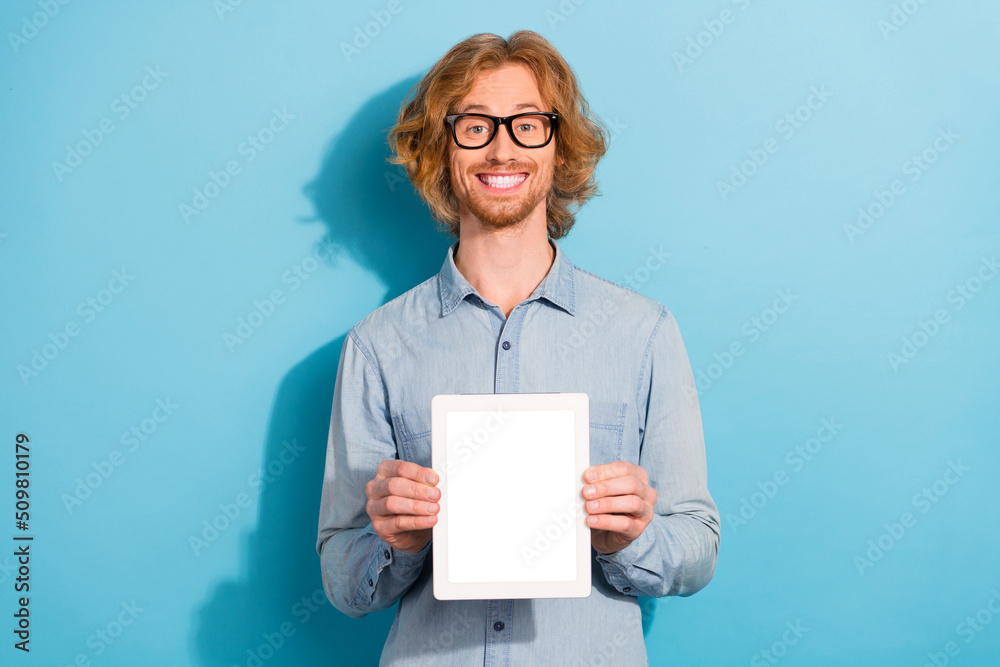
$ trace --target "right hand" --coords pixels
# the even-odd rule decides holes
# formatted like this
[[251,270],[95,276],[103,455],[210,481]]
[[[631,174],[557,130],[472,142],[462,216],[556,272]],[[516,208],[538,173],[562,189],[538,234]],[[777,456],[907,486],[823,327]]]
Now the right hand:
[[394,459],[384,461],[379,464],[375,478],[368,482],[365,488],[368,499],[366,510],[372,521],[374,532],[393,548],[410,553],[419,552],[432,540],[432,527],[437,521],[437,514],[440,508],[438,502],[441,492],[436,486],[439,480],[438,475],[433,469],[420,466],[412,462]]

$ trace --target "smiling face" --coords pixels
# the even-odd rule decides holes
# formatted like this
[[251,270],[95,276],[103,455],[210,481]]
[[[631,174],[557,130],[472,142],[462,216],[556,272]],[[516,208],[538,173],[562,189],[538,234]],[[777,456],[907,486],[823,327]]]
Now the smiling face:
[[[499,127],[493,141],[485,147],[470,150],[458,147],[450,138],[449,155],[451,186],[459,202],[460,216],[463,222],[473,216],[486,228],[495,230],[509,228],[531,217],[539,217],[545,227],[545,200],[552,185],[555,163],[556,137],[542,148],[523,148],[514,143],[505,127]],[[525,64],[509,64],[479,73],[471,90],[458,104],[452,113],[483,113],[496,116],[506,116],[529,111],[554,111],[545,105],[532,72]]]

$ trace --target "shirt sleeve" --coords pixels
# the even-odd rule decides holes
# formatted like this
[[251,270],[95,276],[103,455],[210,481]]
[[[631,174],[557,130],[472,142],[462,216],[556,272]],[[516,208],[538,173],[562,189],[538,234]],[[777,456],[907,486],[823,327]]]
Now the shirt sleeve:
[[627,547],[613,554],[597,556],[607,580],[623,594],[661,597],[671,595],[687,596],[701,590],[713,577],[720,541],[719,512],[707,488],[707,471],[704,440],[697,390],[686,351],[674,316],[664,307],[654,328],[648,346],[648,386],[637,398],[641,434],[638,465],[645,469],[657,494],[653,519],[640,536]]
[[367,511],[366,483],[375,477],[377,466],[384,460],[398,458],[392,429],[384,383],[366,345],[352,327],[342,347],[335,386],[320,506],[317,548],[320,560],[324,589],[332,604],[347,615],[357,618],[392,605],[405,593],[419,575],[430,546],[413,555],[391,547],[374,532]]

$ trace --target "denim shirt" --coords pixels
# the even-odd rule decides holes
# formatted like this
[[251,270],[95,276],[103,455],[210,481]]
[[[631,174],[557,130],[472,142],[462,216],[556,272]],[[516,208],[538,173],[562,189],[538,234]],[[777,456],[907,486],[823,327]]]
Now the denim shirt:
[[[317,547],[326,594],[337,609],[355,618],[400,602],[379,662],[384,665],[648,665],[637,596],[691,595],[707,585],[714,572],[720,540],[719,512],[707,488],[706,460],[698,397],[690,365],[674,316],[661,303],[574,266],[555,240],[549,239],[557,255],[543,282],[505,318],[501,308],[484,299],[455,267],[453,242],[439,273],[372,312],[352,327],[342,348],[336,380],[320,508]],[[414,555],[392,548],[372,531],[365,488],[382,460],[398,458],[431,467],[431,399],[435,394],[581,392],[589,394],[591,466],[622,459],[644,467],[657,494],[654,518],[637,540],[612,555],[601,555],[592,549],[592,593],[586,598],[437,601],[432,593],[433,543]],[[522,493],[514,481],[509,493]]]

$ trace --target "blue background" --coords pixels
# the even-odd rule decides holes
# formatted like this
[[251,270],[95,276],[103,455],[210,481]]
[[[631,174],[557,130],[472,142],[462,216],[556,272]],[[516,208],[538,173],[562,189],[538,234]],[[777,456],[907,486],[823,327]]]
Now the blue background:
[[[585,206],[562,246],[575,263],[663,302],[675,313],[699,382],[711,487],[725,524],[715,579],[697,596],[644,603],[650,663],[678,665],[998,664],[1000,592],[1000,506],[997,502],[1000,284],[989,264],[1000,248],[1000,7],[988,1],[806,3],[746,0],[703,3],[570,2],[443,5],[402,1],[393,15],[385,3],[81,3],[3,3],[0,226],[2,498],[7,538],[14,536],[14,437],[21,431],[31,436],[31,657],[13,650],[14,557],[0,557],[6,664],[195,665],[265,665],[375,664],[394,610],[352,621],[323,599],[315,538],[330,403],[342,339],[353,322],[438,271],[448,244],[396,167],[386,164],[385,134],[408,90],[449,47],[473,33],[534,29],[549,39],[573,66],[593,110],[614,129],[610,150],[598,169],[602,195]],[[54,166],[88,138],[101,140],[69,170]],[[270,317],[250,316],[256,305],[281,290]],[[671,254],[662,269],[646,271],[652,247]],[[270,464],[273,478],[263,490],[250,477]],[[287,636],[275,652],[260,648],[284,626]],[[235,344],[240,317],[259,323]],[[770,311],[781,289],[792,296],[783,312]],[[875,212],[866,229],[856,228],[860,208]]]

